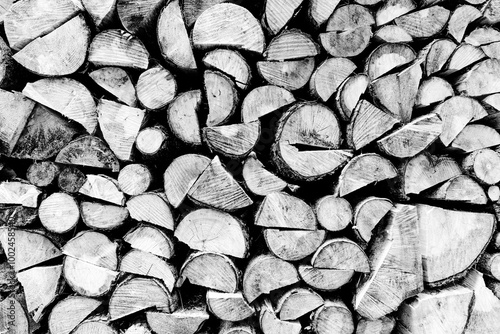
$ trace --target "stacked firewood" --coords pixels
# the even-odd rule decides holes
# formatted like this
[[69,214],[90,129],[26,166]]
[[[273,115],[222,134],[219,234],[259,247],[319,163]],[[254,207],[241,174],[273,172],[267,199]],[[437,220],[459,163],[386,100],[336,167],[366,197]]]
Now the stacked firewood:
[[500,235],[497,231],[500,201],[500,0],[169,0],[0,0],[0,324],[0,333],[79,334],[302,334],[423,334],[500,333]]

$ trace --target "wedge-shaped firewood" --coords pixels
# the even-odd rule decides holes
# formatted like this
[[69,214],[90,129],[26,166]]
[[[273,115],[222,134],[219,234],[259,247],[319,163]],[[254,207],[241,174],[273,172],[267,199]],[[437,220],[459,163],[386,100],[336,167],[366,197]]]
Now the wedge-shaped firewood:
[[245,258],[249,250],[249,237],[245,227],[241,221],[227,213],[211,209],[198,209],[187,214],[180,222],[176,228],[174,236],[180,241],[188,245],[191,249],[203,251],[220,253],[238,258]]
[[97,125],[97,118],[96,105],[90,91],[84,85],[77,81],[69,78],[52,78],[48,79],[43,79],[27,84],[23,90],[23,94],[31,99],[56,111],[66,117],[79,123],[91,134],[95,132]]
[[252,77],[251,68],[243,56],[239,52],[225,49],[216,49],[205,54],[203,58],[203,64],[208,68],[216,70],[221,72],[232,78],[240,89],[245,90],[249,87]]
[[496,203],[499,199],[500,201],[500,187],[493,185],[494,186],[489,186],[487,192],[488,198],[491,202]]
[[346,135],[349,146],[356,150],[358,150],[376,140],[394,127],[399,121],[396,117],[376,107],[366,100],[360,100],[353,111],[350,117],[351,121],[347,127],[347,131]]
[[260,137],[260,121],[254,121],[248,123],[234,124],[221,126],[207,127],[203,129],[203,136],[209,148],[218,153],[225,156],[236,159],[244,157],[250,153]]
[[51,333],[56,334],[68,334],[71,332],[102,304],[102,301],[91,298],[79,296],[69,296],[58,302],[53,308],[48,319],[48,326]]
[[480,103],[474,99],[462,96],[457,96],[449,99],[442,103],[434,111],[439,115],[443,121],[443,132],[440,137],[442,143],[447,146],[452,142],[471,120],[477,120],[482,118],[487,115],[487,113]]
[[145,116],[145,111],[141,109],[129,107],[109,100],[101,99],[98,105],[98,119],[100,128],[106,141],[112,150],[120,160],[128,161],[132,159],[132,151],[134,143],[144,120]]
[[401,306],[398,312],[398,316],[397,333],[419,334],[436,332],[445,333],[462,333],[467,323],[469,310],[473,296],[473,292],[471,289],[459,286],[455,286],[435,291],[425,291],[418,294],[414,299],[404,302]]
[[356,65],[350,60],[342,58],[329,58],[319,65],[318,67],[312,75],[309,84],[309,91],[315,96],[320,98],[323,102],[327,102],[334,94],[345,79],[351,75],[356,68]]
[[326,231],[321,229],[315,230],[302,230],[274,229],[268,228],[263,231],[264,237],[269,250],[277,257],[287,261],[297,261],[303,259],[315,252],[325,239],[326,235]]
[[296,320],[301,317],[320,307],[324,304],[323,298],[317,293],[310,289],[304,288],[293,288],[283,293],[275,303],[276,307],[275,308],[276,312],[281,320]]
[[202,144],[200,125],[198,117],[198,112],[201,111],[202,103],[202,92],[199,90],[191,90],[180,94],[171,102],[167,110],[167,120],[170,130],[175,137],[189,146],[201,146]]
[[276,61],[261,61],[257,62],[257,69],[261,77],[269,83],[269,84],[279,86],[292,91],[302,88],[307,84],[313,73],[315,66],[315,57],[308,57],[300,60]]
[[481,257],[476,268],[480,271],[484,273],[484,274],[497,280],[500,278],[500,253],[484,253]]
[[426,197],[438,200],[461,202],[466,203],[483,205],[487,204],[488,199],[484,190],[478,183],[468,176],[464,175],[459,175],[447,181],[437,188],[431,191]]
[[352,333],[354,332],[355,325],[352,313],[344,302],[340,300],[329,299],[324,301],[324,305],[311,314],[311,325],[315,333],[320,334],[326,334],[334,332],[345,334]]
[[434,113],[431,113],[417,118],[390,134],[377,141],[379,149],[387,155],[399,158],[408,158],[417,155],[431,145],[442,133],[443,123],[440,117]]
[[53,161],[45,161],[35,162],[29,166],[26,175],[27,180],[32,184],[38,187],[45,187],[50,185],[54,183],[57,178],[59,174],[60,170],[59,166],[52,162]]
[[392,25],[386,25],[382,27],[375,31],[374,36],[373,35],[374,40],[380,43],[409,43],[413,42],[413,38],[402,28],[396,25],[390,24]]
[[439,286],[451,281],[471,267],[486,248],[492,236],[496,224],[496,220],[493,214],[449,210],[427,205],[417,205],[419,219],[420,247],[424,272],[424,281],[431,286]]
[[63,148],[59,152],[55,160],[56,162],[65,164],[86,166],[107,169],[109,169],[114,172],[118,172],[120,168],[118,160],[114,154],[104,142],[99,138],[94,136],[86,135],[77,138],[69,143]]
[[224,3],[215,5],[202,12],[196,21],[192,33],[192,39],[194,47],[198,49],[204,50],[212,48],[223,47],[235,48],[260,54],[264,51],[265,43],[264,34],[261,26],[254,16],[246,9],[240,6],[229,3]]
[[42,192],[39,188],[26,182],[16,181],[12,181],[8,182],[0,182],[0,203],[10,205],[21,205],[25,207],[34,208],[38,208],[38,201]]
[[[455,95],[452,86],[445,80],[441,78],[437,77],[430,77],[430,78],[423,80],[420,85],[417,95],[415,103],[415,108],[423,108],[430,107],[442,102]],[[440,115],[441,118],[444,122],[444,115]],[[444,130],[443,128],[443,133],[445,132],[446,126]],[[433,112],[437,112],[436,108]]]
[[279,110],[282,108],[295,102],[295,98],[291,92],[281,87],[270,85],[258,87],[248,93],[242,103],[241,110],[241,120],[246,123],[257,120],[261,117]]
[[262,19],[262,24],[270,35],[277,35],[288,23],[296,14],[300,8],[302,4],[303,0],[294,0],[290,1],[278,0],[269,0],[265,2],[265,10]]
[[393,331],[396,325],[396,319],[392,316],[384,316],[380,318],[374,320],[363,318],[358,315],[358,321],[356,327],[356,334],[389,334],[393,333]]
[[157,333],[162,333],[167,328],[172,333],[196,334],[205,322],[209,319],[209,315],[205,309],[204,305],[196,305],[196,307],[191,306],[177,310],[172,313],[154,312],[147,312],[146,315],[148,325]]
[[316,268],[323,269],[327,269],[342,270],[366,273],[370,273],[370,266],[368,258],[360,246],[354,242],[346,238],[334,238],[336,239],[331,239],[322,244],[316,251],[311,260],[311,265]]
[[126,205],[132,219],[143,222],[147,222],[170,230],[174,230],[174,219],[171,210],[168,205],[159,194],[149,192],[132,197],[127,201]]
[[357,156],[347,163],[347,165],[343,168],[338,181],[334,189],[335,194],[342,197],[373,183],[395,178],[398,175],[396,169],[390,161],[375,153],[368,153]]
[[240,281],[240,273],[231,259],[225,255],[208,252],[194,252],[185,261],[180,270],[177,286],[180,287],[187,280],[192,284],[223,292],[232,293],[236,292]]
[[83,296],[92,297],[99,297],[104,295],[111,291],[111,289],[117,278],[119,273],[116,271],[95,265],[85,261],[68,256],[65,256],[63,263],[63,268],[64,278],[73,291]]
[[293,265],[285,261],[268,254],[255,256],[248,264],[245,271],[243,279],[243,293],[247,301],[250,303],[254,302],[257,298],[263,294],[268,294],[272,291],[297,283],[300,279],[298,275],[297,271]]
[[[58,247],[47,237],[37,232],[32,232],[20,229],[14,229],[3,227],[0,230],[0,242],[5,254],[9,256],[9,262],[15,271],[18,272],[51,260],[61,256],[62,254]],[[11,258],[12,252],[9,253],[9,249],[15,249],[15,254]]]
[[93,198],[98,199],[121,206],[125,205],[125,197],[123,193],[118,189],[118,185],[116,180],[104,175],[91,175],[89,174],[86,181],[83,185],[78,192],[82,194]]
[[326,291],[333,291],[338,289],[350,281],[354,274],[354,270],[346,270],[324,269],[316,268],[309,265],[301,264],[298,268],[298,272],[302,280],[308,285],[317,290]]
[[353,226],[353,230],[356,237],[362,246],[367,246],[372,237],[372,233],[376,228],[376,227],[382,220],[385,215],[393,208],[393,204],[388,198],[368,197],[357,204],[354,209]]
[[414,0],[387,0],[380,6],[376,12],[375,17],[377,26],[382,26],[392,21],[397,18],[402,16],[416,9],[417,5]]
[[105,0],[101,1],[89,0],[82,0],[81,2],[83,6],[91,18],[95,25],[98,30],[102,30],[105,26],[111,25],[117,14],[116,11],[116,0]]
[[469,310],[469,315],[467,323],[463,332],[464,334],[483,333],[493,333],[500,330],[500,324],[494,320],[500,316],[500,303],[491,290],[486,287],[483,276],[475,270],[471,270],[461,285],[474,291],[474,296],[471,307]]
[[412,117],[412,111],[415,104],[417,94],[420,81],[422,77],[422,71],[419,63],[415,62],[403,70],[397,73],[384,76],[372,82],[370,86],[371,93],[375,100],[391,114],[405,123],[410,121]]
[[423,61],[423,69],[426,76],[429,76],[444,69],[448,70],[447,75],[452,74],[458,70],[461,66],[459,65],[460,61],[454,61],[452,65],[449,62],[450,58],[457,49],[457,45],[449,39],[434,39],[421,50],[417,57]]
[[117,0],[116,6],[117,8],[117,13],[121,23],[126,30],[133,34],[139,34],[148,32],[155,25],[159,12],[164,5],[164,1],[158,0],[132,0],[134,1]]
[[13,57],[17,62],[30,71],[41,76],[61,76],[71,74],[77,71],[85,61],[86,53],[90,40],[90,30],[86,24],[83,15],[80,14],[62,25],[43,37],[37,38],[28,44],[20,51],[16,53]]
[[109,231],[117,228],[123,225],[125,221],[129,216],[128,208],[124,207],[93,202],[83,201],[80,204],[80,210],[82,221],[89,227],[96,230]]
[[0,90],[0,152],[7,155],[11,154],[25,127],[32,112],[35,107],[35,103],[21,94],[16,92],[11,92],[3,90]]
[[241,292],[229,293],[218,292],[213,290],[208,290],[206,296],[207,306],[209,311],[218,318],[222,320],[235,322],[244,320],[254,315],[255,313],[255,308],[248,303]]
[[98,317],[93,317],[87,320],[80,324],[72,333],[73,334],[118,334],[118,332],[113,326],[109,324],[107,318],[100,317],[96,316]]
[[157,30],[156,28],[158,43],[162,56],[166,61],[171,63],[182,70],[189,71],[193,71],[197,69],[197,65],[194,56],[191,43],[181,10],[180,4],[178,0],[175,0],[168,3],[161,11],[158,17]]
[[174,254],[174,244],[172,238],[159,229],[158,228],[145,225],[140,225],[128,232],[122,239],[129,244],[133,249],[137,249],[146,252],[168,259],[170,259]]
[[372,32],[371,25],[375,24],[375,20],[370,11],[365,7],[354,4],[349,4],[344,6],[338,7],[330,17],[326,25],[326,32],[319,35],[320,42],[327,53],[334,57],[353,57],[358,55],[365,50],[369,43],[372,36]]
[[469,5],[463,5],[457,7],[452,13],[448,23],[448,33],[459,43],[461,43],[463,39],[468,26],[475,21],[481,17],[481,13],[478,9],[473,6]]
[[137,104],[136,90],[127,72],[121,68],[117,67],[102,67],[104,68],[97,69],[89,73],[89,77],[102,88],[114,96],[120,101],[134,108]]
[[444,72],[440,73],[444,76],[454,75],[458,73],[462,72],[474,64],[479,62],[487,57],[485,53],[478,47],[472,46],[468,44],[464,43],[455,49],[451,55],[443,68]]
[[[334,113],[328,108],[322,104],[309,102],[296,104],[289,108],[285,114],[279,119],[276,139],[272,146],[272,158],[280,174],[292,179],[302,181],[311,181],[320,179],[334,172],[352,157],[351,151],[345,150],[338,150],[341,140],[339,123]],[[312,137],[310,133],[316,133]]]
[[239,102],[239,96],[234,83],[229,77],[219,72],[208,70],[204,72],[204,84],[205,92],[208,102],[209,113],[206,122],[206,126],[215,126],[227,123],[229,118],[233,115]]
[[357,74],[351,76],[344,81],[338,88],[335,98],[335,104],[340,116],[345,122],[350,120],[355,109],[361,99],[361,97],[366,91],[369,85],[369,77],[365,74]]
[[500,74],[500,60],[496,59],[487,59],[475,65],[467,72],[459,76],[455,82],[455,87],[458,92],[463,93],[468,96],[475,97],[493,94],[500,92],[500,84],[497,79]]
[[124,255],[120,262],[119,271],[143,276],[156,278],[162,281],[166,288],[171,292],[173,291],[177,277],[177,270],[175,267],[156,255],[136,249],[132,249],[128,253]]
[[480,48],[480,49],[487,57],[499,59],[500,55],[500,32],[496,29],[492,27],[480,27],[471,32],[465,40],[468,43]]
[[73,238],[66,243],[62,249],[64,255],[107,269],[116,270],[118,265],[118,259],[117,255],[118,245],[107,238],[107,236],[101,233],[87,230],[79,233]]
[[57,192],[52,194],[42,201],[40,205],[38,214],[41,223],[48,231],[56,233],[65,233],[70,231],[76,226],[80,219],[79,207],[77,201],[70,195],[61,192]]
[[45,266],[32,268],[18,273],[17,277],[23,288],[29,315],[35,322],[39,322],[44,315],[48,310],[49,305],[51,305],[62,291],[64,287],[64,281],[61,276],[62,272],[62,265],[56,265],[54,266]]
[[500,134],[494,129],[490,127],[484,125],[478,124],[469,124],[460,132],[450,145],[450,149],[457,150],[460,152],[468,153],[483,149],[500,145]]
[[351,223],[353,216],[353,211],[349,202],[343,198],[332,196],[334,195],[327,195],[317,200],[314,206],[314,209],[318,223],[326,230],[334,232],[343,230]]
[[327,21],[339,4],[341,0],[312,0],[308,2],[308,10],[307,12],[309,20],[316,29],[317,29],[327,22]]
[[422,269],[422,262],[420,250],[417,210],[415,206],[397,204],[391,210],[385,227],[375,238],[368,249],[372,271],[358,283],[353,300],[354,309],[362,316],[369,319],[376,319],[395,311],[404,300],[417,294],[423,290]]
[[302,230],[316,230],[316,220],[314,212],[310,206],[302,200],[294,196],[281,192],[273,192],[266,196],[259,208],[255,216],[255,225],[270,228],[280,228]]
[[109,313],[111,320],[116,320],[137,312],[153,307],[160,311],[171,313],[177,309],[178,305],[178,297],[176,293],[171,294],[159,280],[139,277],[135,277],[124,281],[118,285],[112,294],[109,300]]
[[148,190],[151,185],[153,181],[153,177],[150,170],[146,165],[142,164],[129,164],[122,169],[119,174],[117,180],[120,188],[125,194],[133,196],[142,194]]
[[167,106],[174,98],[177,93],[177,84],[173,75],[166,69],[160,65],[158,65],[145,71],[140,75],[136,85],[137,93],[137,97],[141,104],[143,106],[149,110],[158,110]]
[[403,191],[404,195],[417,194],[436,185],[462,174],[462,172],[459,166],[453,159],[446,157],[440,157],[434,156],[425,152],[414,157],[404,164],[401,170],[402,185],[400,190]]
[[11,156],[15,158],[22,159],[45,160],[54,156],[62,149],[76,136],[83,133],[81,128],[70,122],[59,114],[39,104],[37,104],[34,108],[23,131],[22,132],[12,153]]
[[260,306],[259,315],[259,324],[260,328],[264,334],[271,334],[275,333],[282,334],[286,333],[293,334],[299,334],[302,330],[302,326],[298,320],[288,321],[281,320],[276,314],[273,307],[267,298]]
[[500,182],[500,153],[487,148],[485,149],[481,149],[474,151],[465,157],[465,158],[462,162],[462,168],[473,177],[483,184],[490,185],[494,185]]
[[4,20],[5,34],[8,40],[10,47],[16,51],[20,50],[35,39],[51,32],[78,14],[79,10],[77,6],[70,0],[31,1],[23,0],[9,6],[5,8]]
[[416,52],[409,46],[402,43],[384,43],[376,48],[369,56],[365,64],[365,71],[371,80],[375,80],[382,76],[403,65],[410,63],[416,59]]
[[93,39],[90,45],[88,59],[93,64],[99,67],[108,66],[127,67],[137,69],[147,69],[149,60],[149,53],[141,41],[136,37],[123,30],[117,29],[110,29],[98,33]]
[[251,152],[245,161],[243,166],[242,175],[247,189],[255,195],[262,196],[266,196],[274,192],[281,191],[287,186],[287,183],[266,169],[264,165],[259,161],[255,153]]
[[196,154],[186,154],[174,159],[170,165],[166,169],[163,177],[165,193],[170,204],[175,208],[179,207],[188,193],[199,177],[208,167],[210,164],[210,159],[205,156]]
[[[280,61],[298,59],[317,56],[320,52],[319,46],[314,42],[311,36],[297,29],[292,29],[288,30],[285,30],[271,40],[263,55],[265,60],[272,61]],[[272,0],[278,2],[281,0]],[[269,1],[266,5],[270,5]]]
[[440,32],[445,26],[448,21],[450,15],[450,11],[440,6],[432,6],[400,17],[395,19],[396,24],[404,28],[413,38],[426,38],[431,37]]
[[254,203],[237,182],[222,164],[218,156],[216,156],[191,187],[188,192],[189,198],[195,202],[225,211],[233,211],[250,206]]

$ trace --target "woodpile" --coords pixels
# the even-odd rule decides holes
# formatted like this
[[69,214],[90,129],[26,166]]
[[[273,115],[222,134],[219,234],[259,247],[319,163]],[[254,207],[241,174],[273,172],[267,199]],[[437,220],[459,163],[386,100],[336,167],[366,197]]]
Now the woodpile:
[[0,0],[0,333],[73,334],[492,334],[500,331],[500,183],[500,0]]

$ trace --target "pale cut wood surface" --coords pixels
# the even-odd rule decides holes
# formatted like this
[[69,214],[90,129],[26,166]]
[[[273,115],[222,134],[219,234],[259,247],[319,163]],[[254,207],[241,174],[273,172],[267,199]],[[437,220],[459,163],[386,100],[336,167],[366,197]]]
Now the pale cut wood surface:
[[39,208],[39,218],[43,226],[49,231],[57,233],[64,233],[68,232],[76,226],[80,218],[80,214],[78,205],[75,199],[70,195],[63,193],[54,193],[42,201]]
[[140,34],[148,31],[156,23],[156,19],[160,10],[165,4],[165,0],[117,0],[116,4],[118,17],[124,28],[132,34]]
[[86,129],[89,134],[93,134],[97,126],[97,116],[96,105],[90,91],[82,84],[75,80],[67,78],[51,78],[49,79],[42,79],[26,85],[22,91],[24,95],[35,101],[61,113],[62,115],[79,123]]
[[208,70],[204,74],[204,84],[208,105],[209,113],[206,122],[206,126],[215,126],[227,123],[229,118],[233,115],[239,102],[239,95],[233,80],[227,76],[219,72]]
[[233,79],[239,88],[245,90],[249,88],[252,78],[251,68],[243,56],[239,52],[225,49],[217,49],[206,53],[202,60],[205,66],[222,72]]
[[268,228],[263,231],[264,238],[269,250],[277,257],[286,261],[296,261],[301,260],[312,254],[321,244],[324,240],[326,236],[326,231],[322,229],[307,231],[309,230],[293,230]]
[[137,93],[137,97],[141,104],[141,105],[150,110],[157,110],[165,107],[174,99],[177,94],[177,84],[175,79],[171,72],[161,66],[155,66],[145,71],[140,75],[136,85]]
[[132,248],[153,254],[166,259],[169,259],[174,256],[175,251],[172,237],[161,230],[159,228],[147,225],[141,224],[127,233],[124,237],[123,240],[129,244]]
[[298,59],[317,56],[320,52],[320,48],[314,41],[311,36],[297,29],[288,29],[290,30],[285,30],[271,40],[263,55],[265,60],[271,61],[288,60]]
[[311,260],[311,265],[316,268],[323,269],[327,269],[342,270],[369,273],[370,271],[370,266],[368,258],[360,246],[354,242],[346,238],[333,238],[335,239],[330,239],[323,243],[316,251]]
[[488,199],[484,190],[479,184],[467,175],[459,175],[447,181],[437,188],[430,192],[426,197],[440,200],[462,202],[483,205],[487,203]]
[[88,230],[79,233],[65,244],[62,249],[64,255],[104,268],[112,270],[116,270],[118,266],[118,244],[112,241],[105,235],[101,233]]
[[116,0],[82,0],[82,4],[92,19],[97,28],[100,29],[108,25],[111,25],[111,23],[116,17]]
[[300,60],[276,61],[261,61],[257,62],[257,68],[260,76],[270,84],[282,87],[288,90],[297,90],[305,86],[309,80],[314,70],[315,64],[315,59],[312,57],[308,57]]
[[347,227],[351,223],[353,216],[353,210],[350,204],[347,200],[332,195],[328,195],[319,199],[315,204],[314,208],[318,223],[327,230],[333,232],[340,231]]
[[201,108],[202,102],[202,92],[199,90],[193,90],[181,93],[170,103],[170,104],[167,110],[167,117],[169,128],[174,135],[183,142],[189,145],[198,146],[202,144],[200,125],[198,116],[198,112]]
[[244,157],[250,153],[257,143],[261,132],[261,126],[259,121],[252,121],[254,122],[226,125],[209,127],[203,128],[203,136],[210,149],[222,155],[233,158],[240,158]]
[[149,60],[149,53],[141,41],[136,37],[123,30],[117,29],[113,29],[103,31],[96,35],[91,42],[88,52],[88,61],[98,67],[109,66],[127,67],[137,69],[147,69]]
[[448,23],[448,31],[451,36],[459,43],[463,40],[468,25],[481,17],[481,14],[479,10],[473,6],[468,5],[464,5],[456,8],[453,12]]
[[36,39],[31,42],[13,56],[15,60],[30,71],[41,76],[59,76],[68,75],[74,73],[83,65],[86,58],[87,50],[90,40],[90,30],[86,23],[82,14],[73,18],[45,36]]
[[365,74],[357,74],[347,78],[338,88],[335,98],[335,104],[336,108],[340,111],[340,117],[345,121],[349,121],[352,117],[352,115],[359,102],[362,100],[361,97],[366,91],[369,85],[369,77]]
[[108,231],[120,227],[129,216],[128,210],[124,207],[93,202],[82,201],[80,204],[80,212],[83,223],[94,230],[99,230]]
[[322,291],[334,291],[338,289],[346,284],[350,281],[354,274],[354,270],[346,270],[324,269],[314,268],[313,266],[302,264],[298,265],[298,271],[301,279],[308,285],[315,289]]
[[331,98],[343,81],[349,77],[353,73],[357,66],[350,60],[341,58],[329,58],[319,65],[312,75],[309,84],[310,91],[324,102],[326,102]]
[[7,10],[4,17],[4,23],[5,31],[10,47],[17,51],[21,50],[25,46],[38,37],[46,35],[54,30],[78,14],[79,10],[70,0],[38,0],[32,1],[22,0],[14,3]]
[[365,198],[354,207],[353,225],[353,229],[356,236],[359,240],[361,246],[367,245],[372,238],[374,232],[376,227],[390,210],[394,204],[389,199],[383,198],[372,197]]
[[176,66],[183,70],[192,71],[197,69],[196,61],[194,57],[191,43],[182,13],[179,1],[171,1],[163,8],[159,15],[157,26],[157,37],[161,52],[165,60],[171,62]]
[[128,73],[123,69],[116,67],[104,67],[95,70],[88,74],[90,78],[101,87],[113,95],[120,101],[134,108],[137,104],[136,90],[132,82]]
[[392,21],[397,18],[402,16],[416,9],[416,3],[412,0],[386,0],[380,7],[376,12],[375,17],[377,26],[381,26],[386,24]]
[[134,196],[139,195],[147,191],[151,185],[153,181],[153,176],[147,166],[143,164],[130,164],[121,169],[117,179],[121,191],[128,195]]
[[312,290],[307,288],[292,288],[282,294],[280,298],[274,303],[275,305],[276,312],[281,320],[296,320],[302,316],[320,307],[324,304],[324,299],[319,294]]
[[409,46],[402,43],[384,43],[376,48],[369,56],[365,64],[365,71],[372,81],[380,77],[394,69],[402,65],[408,64],[416,59],[416,52]]
[[49,316],[48,324],[50,332],[54,334],[68,334],[71,332],[86,318],[103,303],[99,300],[86,297],[76,296],[68,296],[68,297],[58,302],[52,310]]
[[235,322],[244,320],[255,314],[255,308],[248,303],[241,292],[229,293],[225,293],[212,290],[208,290],[206,296],[207,306],[211,313],[222,320]]
[[35,103],[20,93],[14,93],[4,90],[0,90],[0,144],[1,144],[0,148],[3,153],[9,155],[13,150],[35,106]]
[[395,19],[396,24],[405,29],[412,37],[419,38],[431,37],[443,29],[449,18],[450,14],[450,11],[440,6],[433,6],[400,17]]
[[258,159],[255,153],[253,151],[246,159],[243,166],[242,174],[245,184],[249,191],[258,196],[265,196],[277,191],[283,190],[287,185],[287,183],[277,176],[265,168],[265,167]]
[[277,35],[286,25],[291,18],[292,18],[299,7],[302,4],[303,0],[291,0],[287,1],[279,0],[268,0],[265,4],[264,14],[262,19],[262,23],[270,35]]
[[119,189],[116,181],[106,176],[102,175],[98,175],[88,174],[86,182],[83,185],[78,192],[82,194],[87,196],[105,201],[114,204],[123,206],[125,203],[125,196]]
[[5,204],[14,204],[21,205],[27,207],[33,208],[37,208],[39,199],[42,195],[42,191],[37,187],[26,182],[16,181],[12,182],[0,182],[0,203]]
[[246,95],[242,103],[241,108],[242,121],[246,123],[254,121],[260,118],[292,103],[295,102],[295,98],[291,92],[281,87],[270,85],[256,87]]
[[141,109],[130,107],[105,99],[101,99],[97,107],[98,115],[98,122],[104,138],[119,160],[127,161],[132,159],[132,151],[134,143],[141,127],[145,116],[145,111]]
[[239,49],[260,54],[264,51],[265,43],[264,34],[260,25],[256,18],[247,10],[240,6],[229,3],[221,3],[213,6],[204,11],[196,21],[192,33],[192,39],[194,47],[203,50],[220,47],[236,47]]

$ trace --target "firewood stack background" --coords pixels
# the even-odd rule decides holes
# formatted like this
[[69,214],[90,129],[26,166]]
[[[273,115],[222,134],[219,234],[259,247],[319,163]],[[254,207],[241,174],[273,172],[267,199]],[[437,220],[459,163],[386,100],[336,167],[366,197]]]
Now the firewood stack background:
[[294,334],[305,333],[328,334],[487,334],[500,333],[500,235],[497,231],[500,202],[500,0],[270,0],[264,1],[242,0],[0,0],[0,296],[0,333],[81,334]]

